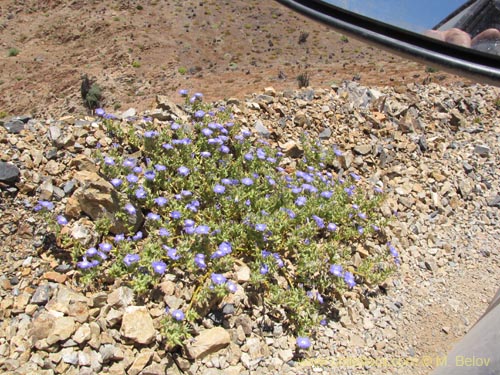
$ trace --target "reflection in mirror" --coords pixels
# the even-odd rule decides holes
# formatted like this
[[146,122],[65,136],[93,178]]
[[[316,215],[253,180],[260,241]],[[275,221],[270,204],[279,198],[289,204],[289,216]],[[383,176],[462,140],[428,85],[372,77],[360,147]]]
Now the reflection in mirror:
[[393,26],[419,33],[423,33],[428,36],[464,47],[468,47],[491,54],[500,55],[500,0],[381,0],[326,0],[325,2],[338,7]]

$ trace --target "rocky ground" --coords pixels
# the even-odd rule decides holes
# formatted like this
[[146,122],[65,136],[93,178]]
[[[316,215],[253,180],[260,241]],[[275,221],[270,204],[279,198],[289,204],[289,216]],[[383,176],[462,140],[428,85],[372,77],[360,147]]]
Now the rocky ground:
[[[1,234],[0,257],[0,371],[9,374],[301,374],[427,374],[482,313],[500,285],[499,258],[500,159],[499,90],[490,86],[457,84],[446,87],[434,83],[372,88],[349,82],[322,89],[277,92],[270,88],[242,99],[229,99],[223,103],[233,108],[237,118],[259,135],[267,138],[291,157],[300,146],[299,137],[304,130],[328,146],[335,145],[345,151],[341,168],[355,172],[372,181],[381,181],[389,196],[382,209],[385,216],[394,218],[384,231],[401,253],[402,265],[391,278],[377,288],[357,287],[337,303],[338,316],[316,332],[310,351],[297,351],[294,339],[257,304],[246,303],[244,294],[227,304],[221,319],[210,315],[198,326],[196,339],[177,352],[167,352],[158,327],[166,304],[183,304],[189,297],[189,286],[177,287],[166,277],[154,300],[142,301],[134,297],[128,287],[117,282],[109,289],[82,289],[73,265],[64,251],[46,245],[46,224],[32,209],[40,197],[54,201],[58,212],[64,212],[79,182],[76,171],[98,171],[90,153],[98,143],[105,149],[110,143],[98,119],[68,116],[55,119],[5,118],[0,127]],[[89,219],[80,214],[70,224],[83,232]],[[244,269],[236,270],[240,286],[245,287],[248,277]],[[150,113],[159,121],[169,115],[163,108]]]

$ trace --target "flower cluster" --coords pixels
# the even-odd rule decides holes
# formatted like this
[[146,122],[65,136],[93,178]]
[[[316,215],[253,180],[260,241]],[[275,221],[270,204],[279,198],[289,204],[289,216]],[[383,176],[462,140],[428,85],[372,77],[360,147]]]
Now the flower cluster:
[[[362,243],[367,237],[375,240],[383,222],[377,208],[384,196],[378,187],[373,194],[361,177],[354,173],[338,176],[329,166],[342,152],[337,148],[327,150],[304,139],[304,156],[293,169],[288,168],[281,150],[272,148],[265,140],[256,139],[251,131],[234,122],[231,114],[224,108],[213,108],[203,103],[202,95],[181,90],[186,109],[191,114],[189,124],[159,122],[144,118],[133,125],[112,120],[103,110],[96,110],[116,145],[105,152],[97,150],[103,173],[119,195],[122,206],[117,216],[125,223],[134,222],[144,215],[144,224],[135,232],[129,227],[128,231],[111,237],[109,233],[103,233],[103,242],[82,252],[76,266],[85,274],[97,278],[105,274],[128,279],[137,291],[145,292],[165,275],[179,275],[179,270],[192,274],[200,292],[192,299],[201,303],[212,294],[235,293],[240,286],[228,278],[238,261],[250,265],[253,277],[250,282],[258,285],[274,285],[269,290],[280,303],[290,307],[292,326],[301,335],[297,340],[298,348],[307,349],[311,344],[305,334],[324,318],[317,312],[304,317],[303,311],[312,311],[335,295],[334,289],[342,289],[341,279],[349,289],[361,284],[379,271],[371,262],[380,258],[380,254],[370,255],[359,269],[351,268],[350,249],[353,243]],[[189,319],[190,311],[173,310],[169,315],[170,319],[184,324]],[[52,202],[40,201],[35,210],[50,210],[54,209]],[[279,291],[278,279],[283,278],[292,284],[289,289]],[[400,256],[389,243],[389,252],[398,264]],[[61,216],[57,218],[58,225],[68,225],[68,220]],[[297,300],[305,306],[296,306]]]

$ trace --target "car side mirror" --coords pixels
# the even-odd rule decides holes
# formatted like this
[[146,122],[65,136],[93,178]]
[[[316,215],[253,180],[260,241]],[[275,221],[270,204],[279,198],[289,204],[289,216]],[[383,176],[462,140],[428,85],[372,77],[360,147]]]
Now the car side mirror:
[[328,25],[341,32],[391,51],[408,58],[484,83],[500,86],[500,0],[444,0],[440,1],[378,0],[277,0],[281,3],[303,14]]

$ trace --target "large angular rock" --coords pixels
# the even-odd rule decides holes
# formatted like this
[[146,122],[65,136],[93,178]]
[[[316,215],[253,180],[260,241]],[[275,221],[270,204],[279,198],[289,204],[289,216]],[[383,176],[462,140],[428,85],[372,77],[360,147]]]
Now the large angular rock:
[[216,352],[230,344],[230,335],[224,328],[220,327],[214,327],[216,328],[209,329],[202,332],[197,336],[193,342],[187,345],[186,350],[189,357],[193,359],[197,359],[202,358],[209,354]]
[[170,120],[174,121],[181,120],[187,120],[188,116],[183,110],[179,108],[177,104],[169,100],[167,96],[157,95],[156,100],[157,104],[157,108],[161,109],[163,112],[164,117],[165,115],[165,120]]
[[139,344],[148,344],[152,342],[156,335],[156,331],[154,327],[153,321],[146,307],[142,306],[131,306],[127,307],[123,316],[122,323],[120,331],[122,336]]
[[19,180],[20,172],[20,171],[15,165],[1,161],[0,162],[0,182],[11,183],[13,183]]
[[71,317],[67,317],[63,316],[55,319],[53,329],[47,338],[47,344],[51,345],[59,341],[64,341],[72,336],[76,329],[76,325],[75,320]]
[[[121,210],[120,203],[119,194],[110,183],[94,172],[84,171],[80,171],[75,174],[75,179],[80,182],[81,187],[75,191],[74,196],[78,202],[83,212],[90,216],[94,220],[104,217],[110,218],[111,224],[110,231],[114,234],[123,233],[127,231],[127,223],[117,218],[117,213]],[[141,209],[137,209],[135,214],[127,214],[128,224],[132,225],[134,232],[140,228],[144,219]]]

